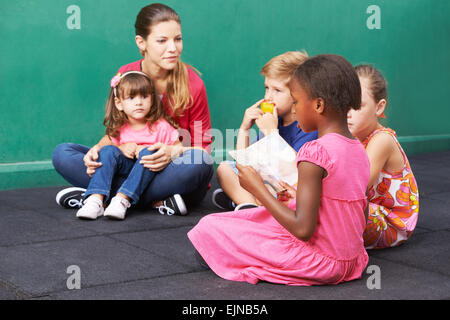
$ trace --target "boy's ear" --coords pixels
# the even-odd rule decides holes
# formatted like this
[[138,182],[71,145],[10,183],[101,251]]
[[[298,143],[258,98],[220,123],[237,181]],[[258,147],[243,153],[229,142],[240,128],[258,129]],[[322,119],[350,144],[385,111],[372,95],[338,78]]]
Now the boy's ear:
[[123,111],[123,107],[121,103],[120,99],[119,99],[116,97],[115,96],[114,100],[116,108],[120,111]]
[[379,117],[384,113],[387,101],[385,99],[381,99],[377,104],[376,109],[376,115]]
[[325,104],[323,99],[322,98],[319,98],[315,99],[313,103],[314,103],[314,109],[318,114],[322,114],[324,112],[325,108]]

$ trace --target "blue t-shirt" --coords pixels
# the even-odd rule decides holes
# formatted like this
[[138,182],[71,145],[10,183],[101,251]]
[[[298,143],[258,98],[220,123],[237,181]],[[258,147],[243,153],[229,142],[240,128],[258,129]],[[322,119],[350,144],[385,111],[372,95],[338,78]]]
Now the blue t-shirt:
[[[307,142],[314,140],[318,138],[318,133],[319,132],[315,131],[308,133],[303,132],[302,129],[297,127],[297,121],[295,121],[289,125],[285,126],[282,126],[282,122],[283,122],[280,116],[278,120],[278,126],[279,134],[297,153],[301,147]],[[261,139],[264,136],[262,132],[259,133],[257,140]]]

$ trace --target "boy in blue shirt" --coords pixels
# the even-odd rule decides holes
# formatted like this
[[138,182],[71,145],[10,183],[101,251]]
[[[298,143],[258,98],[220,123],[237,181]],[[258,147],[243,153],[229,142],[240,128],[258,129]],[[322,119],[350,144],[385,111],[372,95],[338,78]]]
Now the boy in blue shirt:
[[[281,137],[292,147],[298,152],[303,144],[318,137],[317,132],[305,133],[299,127],[293,113],[293,101],[288,86],[291,76],[298,66],[304,62],[308,57],[305,53],[296,51],[294,52],[287,52],[271,59],[262,69],[261,74],[265,76],[265,92],[264,99],[257,102],[246,110],[238,134],[236,146],[236,150],[247,148],[249,145],[249,132],[253,125],[257,126],[263,135],[267,135],[278,129]],[[224,161],[219,166],[217,170],[218,181],[221,187],[213,192],[212,201],[217,207],[227,210],[238,210],[258,206],[258,202],[256,198],[239,185],[238,172],[233,161]],[[258,106],[264,101],[274,103],[275,107],[273,113],[264,113]],[[263,136],[259,135],[258,140]]]

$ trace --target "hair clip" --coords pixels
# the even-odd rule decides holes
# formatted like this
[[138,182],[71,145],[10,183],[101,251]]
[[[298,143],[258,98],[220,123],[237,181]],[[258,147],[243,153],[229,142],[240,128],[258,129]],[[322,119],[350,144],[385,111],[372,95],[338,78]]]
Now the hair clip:
[[116,88],[120,81],[121,77],[121,73],[119,72],[111,79],[111,83],[110,83],[112,88]]

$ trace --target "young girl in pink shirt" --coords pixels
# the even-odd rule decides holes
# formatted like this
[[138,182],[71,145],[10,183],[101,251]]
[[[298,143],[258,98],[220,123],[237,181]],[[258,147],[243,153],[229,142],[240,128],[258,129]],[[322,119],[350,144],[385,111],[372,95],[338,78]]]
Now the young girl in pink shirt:
[[[85,198],[83,207],[77,211],[77,217],[87,219],[95,219],[103,214],[109,218],[122,220],[125,216],[127,208],[137,203],[141,195],[151,182],[157,173],[146,169],[140,162],[142,156],[154,153],[147,148],[156,143],[163,143],[169,145],[179,144],[178,132],[174,127],[174,122],[167,116],[160,100],[156,95],[153,83],[145,73],[138,71],[130,71],[123,74],[118,73],[111,81],[111,90],[107,104],[104,122],[106,129],[106,133],[114,144],[105,146],[100,150],[99,155],[102,166],[98,168],[92,176],[84,196]],[[109,206],[104,211],[103,204],[109,200],[112,195],[116,195],[111,199]],[[180,208],[181,214],[186,213],[186,208]]]
[[240,185],[258,199],[264,206],[235,212],[218,213],[206,216],[187,234],[189,238],[206,264],[217,274],[225,279],[255,283],[261,280],[277,283],[306,286],[320,284],[335,284],[360,278],[368,262],[368,256],[364,247],[363,236],[367,203],[366,191],[369,178],[369,160],[362,145],[349,131],[347,124],[347,112],[351,109],[360,109],[361,89],[358,77],[351,64],[342,57],[334,55],[319,55],[305,61],[295,72],[289,84],[290,91],[294,101],[296,117],[304,133],[318,130],[319,139],[305,143],[298,153],[298,189],[285,185],[288,190],[283,196],[285,203],[274,198],[265,186],[261,177],[253,168],[237,164]]

